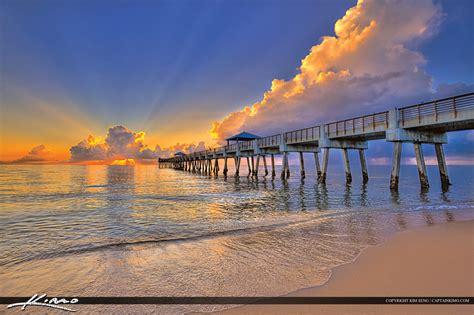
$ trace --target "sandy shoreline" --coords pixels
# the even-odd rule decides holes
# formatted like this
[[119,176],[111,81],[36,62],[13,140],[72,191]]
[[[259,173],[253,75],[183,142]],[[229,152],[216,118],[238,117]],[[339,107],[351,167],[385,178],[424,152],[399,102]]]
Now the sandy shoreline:
[[[402,232],[380,245],[368,248],[352,263],[340,266],[334,269],[330,280],[322,286],[300,290],[288,295],[293,296],[474,296],[474,220],[469,221],[453,222]],[[227,314],[338,314],[474,314],[474,306],[470,305],[248,305],[221,312]]]

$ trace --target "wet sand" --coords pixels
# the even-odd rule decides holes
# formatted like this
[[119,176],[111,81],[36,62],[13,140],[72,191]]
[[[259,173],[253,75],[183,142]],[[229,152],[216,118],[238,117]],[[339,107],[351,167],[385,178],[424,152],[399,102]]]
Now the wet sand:
[[[355,262],[335,268],[329,281],[322,286],[300,290],[288,295],[293,296],[454,296],[474,296],[474,220],[468,221],[447,223],[400,233],[380,245],[368,248],[361,253]],[[248,305],[221,312],[227,314],[474,314],[474,305]]]

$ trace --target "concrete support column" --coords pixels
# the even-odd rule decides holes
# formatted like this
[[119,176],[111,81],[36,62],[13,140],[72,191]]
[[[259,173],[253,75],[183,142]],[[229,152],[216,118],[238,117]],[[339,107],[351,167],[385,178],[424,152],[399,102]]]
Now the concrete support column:
[[394,149],[393,154],[392,167],[390,183],[390,189],[397,190],[398,190],[399,176],[400,172],[401,156],[402,146],[402,142],[394,142]]
[[214,173],[216,175],[218,175],[219,169],[218,158],[215,158]]
[[275,165],[274,158],[274,154],[271,154],[271,159],[272,173],[272,177],[275,177],[276,176]]
[[426,167],[423,154],[422,147],[421,143],[415,142],[417,143],[414,143],[416,162],[417,160],[417,166],[419,175],[420,183],[422,188],[427,188],[429,187],[429,183],[427,174]]
[[239,173],[240,165],[241,157],[239,156],[238,155],[235,159],[235,176],[238,177],[239,177]]
[[247,166],[249,169],[249,175],[248,173],[247,177],[251,177],[249,176],[252,175],[252,166],[250,164],[250,160],[248,156],[247,157]]
[[329,156],[330,148],[326,148],[324,149],[323,158],[323,162],[321,176],[321,183],[326,183],[326,181],[328,165]]
[[348,154],[348,150],[347,148],[343,148],[342,150],[342,154],[344,166],[345,171],[346,183],[351,183],[352,181],[352,177],[350,167],[350,163]]
[[251,176],[255,176],[255,164],[254,157],[252,154],[251,159]]
[[254,171],[254,176],[256,177],[258,176],[258,172],[259,166],[260,155],[257,155],[256,158],[256,165]]
[[227,176],[228,170],[227,161],[227,157],[225,157],[224,160],[224,165],[223,172],[224,176]]
[[320,180],[321,176],[321,168],[319,160],[318,152],[314,152],[314,156],[315,164],[317,175],[317,179]]
[[449,178],[447,166],[444,152],[443,145],[440,143],[436,143],[435,146],[435,150],[436,152],[439,169],[441,179],[441,183],[443,188],[447,188],[451,184],[449,180]]
[[362,175],[363,179],[363,183],[367,183],[369,179],[365,155],[365,150],[359,149],[359,155],[361,167]]
[[300,170],[301,178],[304,179],[305,177],[305,172],[304,161],[303,152],[299,152],[300,166]]
[[286,159],[286,177],[287,179],[290,178],[290,173],[289,158],[289,152],[288,152],[285,159]]
[[282,162],[281,179],[284,180],[285,180],[286,176],[286,169],[287,165],[286,167],[287,155],[288,153],[287,152],[283,152]]
[[262,155],[263,162],[264,166],[265,174],[264,176],[267,176],[269,172],[268,171],[266,159],[266,156],[264,155]]

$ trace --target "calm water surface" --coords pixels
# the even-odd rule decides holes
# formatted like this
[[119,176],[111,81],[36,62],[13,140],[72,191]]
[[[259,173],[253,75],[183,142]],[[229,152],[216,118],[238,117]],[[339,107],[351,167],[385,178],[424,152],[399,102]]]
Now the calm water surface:
[[[370,182],[366,185],[361,184],[358,168],[353,169],[354,183],[345,185],[341,165],[330,165],[327,185],[317,184],[313,170],[307,165],[307,179],[300,181],[298,166],[292,167],[292,176],[288,182],[261,177],[257,180],[243,176],[238,179],[202,176],[155,166],[0,166],[0,295],[26,295],[43,292],[50,294],[87,296],[96,295],[167,295],[195,296],[200,295],[280,295],[305,287],[323,284],[328,278],[332,267],[352,261],[363,248],[378,243],[394,232],[420,226],[474,218],[474,201],[473,194],[474,168],[470,166],[449,166],[452,185],[448,191],[441,191],[437,167],[427,166],[432,188],[421,192],[415,166],[402,166],[399,194],[388,190],[390,168],[386,166],[369,166]],[[178,313],[195,310],[214,310],[218,306],[169,306],[164,310]]]

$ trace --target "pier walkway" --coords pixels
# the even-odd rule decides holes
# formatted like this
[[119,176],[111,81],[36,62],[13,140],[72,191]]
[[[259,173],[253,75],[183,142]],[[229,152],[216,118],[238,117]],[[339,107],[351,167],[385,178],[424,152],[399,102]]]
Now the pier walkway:
[[[274,155],[283,155],[280,177],[284,180],[290,176],[288,154],[296,151],[299,155],[301,177],[305,177],[303,153],[310,153],[314,155],[318,179],[322,184],[326,181],[330,149],[341,149],[347,182],[352,182],[348,150],[358,150],[360,159],[363,181],[367,182],[369,178],[367,168],[365,154],[369,141],[383,139],[394,144],[390,185],[390,189],[398,189],[402,147],[402,143],[412,143],[414,147],[421,187],[426,189],[429,185],[423,153],[422,144],[431,144],[435,146],[442,186],[446,189],[450,184],[443,145],[447,143],[447,132],[474,129],[474,92],[428,102],[361,116],[264,137],[255,136],[255,140],[239,141],[217,148],[186,154],[178,154],[170,158],[159,158],[159,167],[168,167],[202,174],[217,175],[219,171],[219,159],[224,160],[223,175],[228,176],[228,159],[233,159],[235,164],[235,176],[239,176],[241,159],[246,157],[250,176],[258,176],[260,159],[264,163],[265,176],[276,177]],[[271,173],[267,167],[267,155],[271,158]],[[322,162],[320,163],[319,154],[323,148]]]

